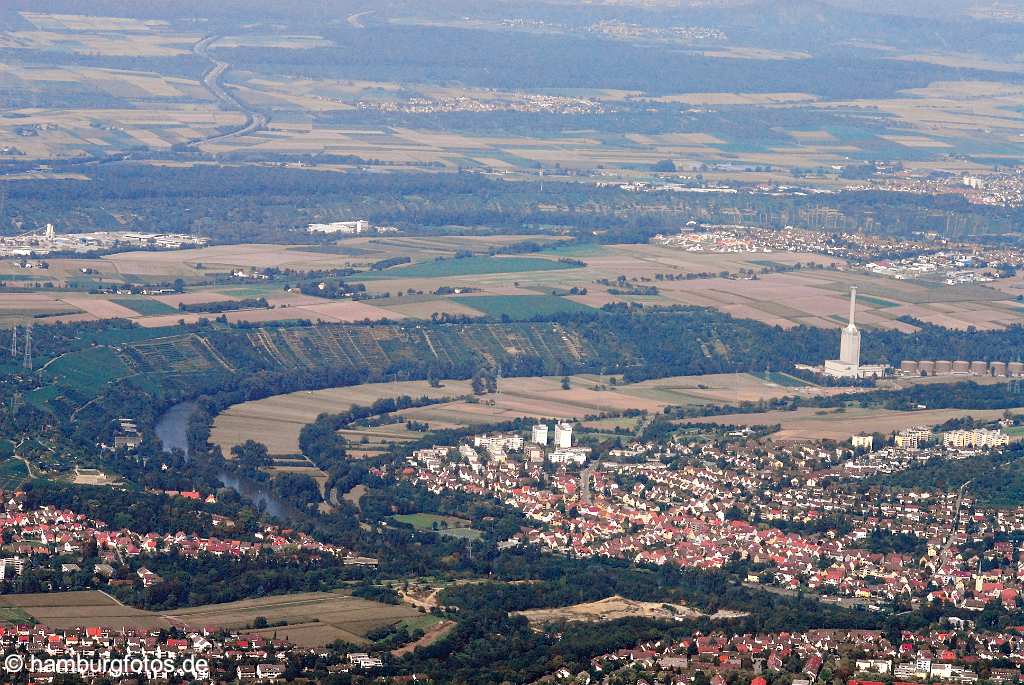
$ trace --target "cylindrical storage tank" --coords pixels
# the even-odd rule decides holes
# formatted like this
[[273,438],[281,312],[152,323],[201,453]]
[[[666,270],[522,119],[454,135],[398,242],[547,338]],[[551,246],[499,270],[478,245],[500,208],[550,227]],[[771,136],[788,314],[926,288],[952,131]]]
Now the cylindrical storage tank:
[[990,363],[990,369],[991,375],[995,376],[1004,377],[1007,375],[1007,365],[1003,362],[994,361]]
[[918,367],[920,375],[925,375],[930,376],[935,375],[935,362],[931,361],[923,360],[918,362]]
[[939,360],[934,362],[934,370],[935,375],[947,375],[951,373],[953,369],[953,363],[947,360]]
[[1007,367],[1008,375],[1013,376],[1020,376],[1024,375],[1024,362],[1008,362]]
[[918,375],[918,362],[911,360],[905,360],[900,362],[900,369],[904,374],[911,375]]
[[952,363],[952,372],[965,374],[969,373],[970,369],[970,362],[962,360],[959,360]]
[[988,375],[988,366],[987,362],[981,361],[972,361],[970,369],[972,375],[977,375],[979,376]]

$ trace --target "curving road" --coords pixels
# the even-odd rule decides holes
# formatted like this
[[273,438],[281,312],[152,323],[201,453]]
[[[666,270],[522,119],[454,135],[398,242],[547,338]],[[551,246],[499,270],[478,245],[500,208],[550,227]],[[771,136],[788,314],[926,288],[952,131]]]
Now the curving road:
[[[207,60],[213,65],[202,77],[201,83],[223,107],[243,113],[246,118],[242,126],[233,130],[202,137],[185,143],[185,147],[194,148],[206,143],[225,140],[233,137],[245,135],[265,128],[269,121],[267,115],[251,109],[235,96],[224,88],[222,80],[225,72],[230,68],[230,64],[215,59],[209,55],[208,50],[222,36],[207,36],[193,46],[193,53]],[[0,172],[0,178],[37,173],[44,171],[58,171],[71,168],[112,164],[129,161],[139,161],[147,159],[145,151],[137,150],[104,154],[95,154],[72,159],[40,161],[30,168],[19,169]]]
[[188,143],[188,147],[195,147],[209,142],[222,141],[229,138],[245,135],[265,128],[268,122],[268,117],[264,114],[251,109],[233,94],[226,90],[223,84],[223,76],[230,67],[230,64],[216,59],[209,54],[209,49],[221,36],[208,36],[196,43],[193,47],[194,54],[214,64],[204,75],[202,79],[202,84],[221,104],[230,109],[243,113],[247,119],[240,128],[227,132],[201,138]]

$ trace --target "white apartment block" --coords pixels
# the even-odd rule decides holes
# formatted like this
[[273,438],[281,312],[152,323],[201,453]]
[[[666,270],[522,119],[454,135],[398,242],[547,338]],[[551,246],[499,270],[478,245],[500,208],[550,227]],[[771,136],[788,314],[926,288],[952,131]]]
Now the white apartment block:
[[548,426],[545,424],[536,424],[532,427],[531,436],[531,442],[538,445],[546,446],[548,441]]
[[917,427],[903,430],[895,436],[895,443],[897,447],[912,449],[918,449],[922,443],[926,443],[932,439],[933,435],[931,431],[924,427]]
[[590,452],[590,448],[577,447],[558,448],[548,454],[548,459],[551,463],[560,464],[574,464],[581,465],[586,463]]
[[554,432],[554,447],[557,449],[566,449],[572,447],[572,433],[573,427],[571,423],[561,422],[556,424]]
[[985,448],[1003,446],[1009,444],[1009,436],[1000,430],[975,429],[971,430],[956,430],[943,433],[943,445],[948,448]]

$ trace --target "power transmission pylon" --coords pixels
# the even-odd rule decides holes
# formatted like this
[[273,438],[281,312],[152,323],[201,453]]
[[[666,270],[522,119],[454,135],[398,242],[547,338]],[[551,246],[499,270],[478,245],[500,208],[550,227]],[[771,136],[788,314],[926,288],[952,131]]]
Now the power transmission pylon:
[[32,329],[30,324],[26,326],[25,334],[24,353],[24,359],[23,364],[25,369],[31,370],[33,368],[32,349],[32,342],[31,335]]
[[12,326],[11,341],[11,346],[10,351],[12,359],[16,359],[18,354],[17,337],[18,326],[16,324]]

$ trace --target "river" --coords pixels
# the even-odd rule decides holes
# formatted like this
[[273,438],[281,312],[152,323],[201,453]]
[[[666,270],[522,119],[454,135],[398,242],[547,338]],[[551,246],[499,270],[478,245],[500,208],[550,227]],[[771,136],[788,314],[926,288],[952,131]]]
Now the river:
[[[264,483],[232,473],[220,471],[216,475],[220,482],[265,511],[270,515],[284,522],[297,522],[308,518],[305,514],[293,506],[275,497],[269,493]],[[197,408],[196,402],[183,402],[170,407],[158,420],[155,427],[155,432],[165,452],[170,452],[175,449],[179,449],[185,453],[186,459],[190,459],[190,454],[187,435],[189,419]]]

